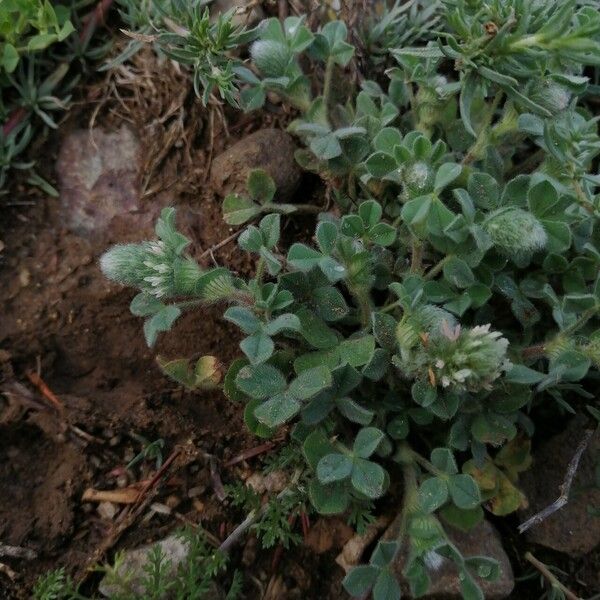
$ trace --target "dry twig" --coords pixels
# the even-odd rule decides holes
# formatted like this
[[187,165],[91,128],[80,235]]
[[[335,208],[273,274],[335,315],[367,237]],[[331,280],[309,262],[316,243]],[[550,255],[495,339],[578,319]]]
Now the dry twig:
[[568,466],[564,481],[560,487],[560,496],[554,502],[519,525],[518,529],[519,533],[523,533],[532,527],[540,523],[551,515],[565,506],[568,502],[570,490],[582,456],[586,449],[595,431],[593,430],[585,430],[584,436]]
[[0,541],[0,556],[5,557],[17,558],[21,558],[29,560],[33,560],[37,558],[37,553],[30,549],[18,546],[13,546],[4,544]]

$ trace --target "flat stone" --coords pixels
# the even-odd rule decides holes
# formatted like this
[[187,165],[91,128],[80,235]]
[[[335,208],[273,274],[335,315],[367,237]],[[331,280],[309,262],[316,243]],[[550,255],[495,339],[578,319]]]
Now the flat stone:
[[301,171],[294,158],[296,146],[291,136],[284,131],[276,129],[262,129],[244,138],[226,150],[214,159],[211,169],[211,182],[216,192],[224,196],[230,193],[246,194],[246,183],[249,172],[254,169],[264,169],[273,179],[277,187],[276,200],[288,200],[296,189],[300,181]]
[[72,131],[65,139],[60,149],[56,167],[58,178],[60,195],[65,221],[68,227],[79,234],[88,236],[103,231],[115,216],[137,211],[140,192],[140,145],[138,139],[130,129],[124,126],[116,132],[108,133],[98,128]]
[[[556,512],[528,530],[527,537],[529,541],[575,557],[587,554],[600,544],[600,518],[590,515],[589,508],[600,506],[600,490],[596,485],[596,458],[600,452],[600,436],[597,430],[593,435],[587,448],[581,458],[570,492],[567,504]],[[520,487],[527,497],[529,504],[528,508],[519,512],[519,518],[523,521],[550,505],[561,495],[560,487],[564,481],[568,467],[582,439],[587,420],[583,417],[575,417],[569,423],[564,431],[542,444],[533,454],[533,466],[520,477]]]
[[[514,587],[514,579],[511,564],[502,546],[499,534],[489,522],[484,520],[468,532],[463,532],[446,525],[445,530],[449,538],[461,552],[465,558],[473,556],[484,556],[492,558],[498,561],[500,566],[500,577],[495,581],[476,580],[482,590],[486,600],[502,600],[509,597]],[[430,587],[426,594],[418,598],[433,600],[462,600],[463,596],[460,589],[460,583],[456,567],[452,561],[442,558],[439,564],[431,567],[429,573],[431,581]],[[405,543],[395,559],[394,570],[402,589],[403,598],[412,598],[408,584],[402,573],[408,557],[408,549]],[[400,517],[397,517],[384,534],[384,539],[393,539],[397,537],[400,525]]]

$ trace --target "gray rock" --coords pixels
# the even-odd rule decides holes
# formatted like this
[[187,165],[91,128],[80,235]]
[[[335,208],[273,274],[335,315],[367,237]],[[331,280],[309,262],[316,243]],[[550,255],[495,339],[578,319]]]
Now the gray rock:
[[[149,555],[154,547],[159,546],[165,556],[165,561],[170,561],[169,576],[175,576],[178,568],[186,559],[189,549],[188,544],[178,536],[172,535],[157,542],[126,551],[122,562],[116,572],[104,577],[99,586],[99,590],[102,595],[109,598],[116,597],[123,593],[134,594],[143,599],[145,591],[142,582],[145,574],[144,567],[147,563]],[[218,600],[224,596],[215,583],[211,588],[210,597]]]
[[60,149],[56,167],[59,183],[60,196],[66,223],[73,230],[83,235],[102,232],[114,216],[134,212],[138,207],[140,180],[140,144],[133,132],[126,126],[115,132],[109,134],[98,128],[72,131],[64,140]]
[[301,171],[294,158],[296,147],[292,138],[288,133],[277,129],[262,129],[244,138],[226,150],[214,159],[211,170],[211,181],[214,188],[219,194],[224,195],[231,193],[245,193],[248,174],[251,170],[259,168],[264,169],[274,180],[277,186],[276,199],[283,200],[288,200],[299,184]]
[[[502,600],[509,597],[514,587],[513,571],[509,560],[502,546],[499,534],[488,521],[483,521],[468,532],[463,532],[445,525],[445,530],[449,538],[457,547],[465,557],[476,556],[484,556],[492,558],[498,561],[500,565],[500,577],[495,581],[486,581],[477,579],[486,600]],[[450,560],[442,559],[436,570],[430,569],[431,584],[427,593],[419,598],[433,600],[459,600],[463,598],[460,588],[460,583],[456,567]],[[405,544],[394,561],[394,571],[402,587],[403,597],[412,598],[408,584],[402,573],[408,557],[408,550]],[[384,539],[396,539],[400,524],[400,516],[390,526],[384,535]]]
[[[600,452],[600,436],[597,430],[581,458],[570,492],[568,503],[561,509],[530,529],[526,534],[529,541],[576,557],[588,553],[600,544],[600,518],[590,514],[589,507],[600,507],[600,489],[596,486],[595,471],[597,458]],[[533,456],[533,466],[520,478],[520,487],[527,497],[529,504],[528,508],[519,512],[519,517],[523,521],[550,505],[559,497],[569,463],[573,457],[581,440],[586,423],[586,418],[575,417],[570,422],[564,432],[555,436],[540,446]]]

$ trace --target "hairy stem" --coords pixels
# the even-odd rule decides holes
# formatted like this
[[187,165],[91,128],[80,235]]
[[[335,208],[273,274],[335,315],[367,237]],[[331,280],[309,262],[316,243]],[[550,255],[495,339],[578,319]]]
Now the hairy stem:
[[445,265],[453,256],[452,255],[448,255],[442,259],[437,263],[425,274],[424,278],[426,281],[435,278],[443,269]]
[[369,328],[371,321],[372,303],[369,292],[359,288],[350,288],[350,290],[357,302],[360,313],[361,323],[364,328]]
[[568,336],[576,332],[582,327],[594,316],[600,311],[600,304],[583,312],[579,318],[571,325],[565,329],[559,334],[562,336]]
[[[469,164],[481,158],[485,150],[490,142],[491,134],[492,133],[490,128],[494,115],[499,104],[503,97],[504,93],[500,90],[494,97],[489,107],[484,121],[475,142],[468,151],[462,162],[463,166]],[[505,110],[505,116],[509,113]]]
[[575,191],[578,203],[588,212],[592,215],[594,212],[594,208],[589,199],[585,193],[582,186],[578,179],[573,179],[572,184]]
[[417,238],[413,237],[411,241],[411,247],[412,251],[411,260],[411,273],[419,273],[421,270],[423,255],[424,244]]
[[333,57],[329,57],[326,64],[323,89],[323,98],[325,109],[327,110],[329,106],[334,67],[335,63],[334,62]]

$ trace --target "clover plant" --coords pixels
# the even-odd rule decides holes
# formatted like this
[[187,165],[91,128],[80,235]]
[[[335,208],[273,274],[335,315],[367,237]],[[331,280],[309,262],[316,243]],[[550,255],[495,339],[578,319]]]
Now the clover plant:
[[[298,489],[320,515],[345,514],[352,522],[364,522],[391,488],[402,496],[399,536],[379,542],[368,563],[349,572],[343,585],[356,598],[371,591],[376,600],[400,598],[395,563],[403,552],[402,572],[415,597],[425,592],[442,560],[454,562],[465,599],[484,598],[477,580],[497,578],[500,566],[489,557],[463,556],[446,533],[447,524],[467,531],[483,520],[486,511],[501,516],[515,511],[525,501],[518,484],[519,473],[530,467],[529,449],[540,407],[556,415],[580,411],[600,415],[594,395],[600,363],[599,180],[593,170],[600,145],[596,121],[586,108],[587,70],[600,62],[600,18],[595,10],[572,0],[537,3],[520,0],[449,0],[435,4],[436,31],[404,36],[384,28],[371,38],[378,50],[357,90],[336,89],[334,75],[353,64],[354,53],[345,24],[334,21],[311,33],[302,17],[259,24],[243,74],[239,101],[247,110],[261,107],[268,90],[299,111],[289,128],[306,147],[296,153],[300,165],[321,175],[338,203],[337,210],[317,215],[313,237],[292,241],[281,233],[281,219],[294,218],[293,205],[279,203],[273,181],[262,171],[249,175],[249,197],[228,197],[224,204],[224,218],[234,226],[255,220],[239,234],[238,247],[256,258],[255,275],[244,279],[221,268],[203,270],[185,252],[187,241],[176,231],[173,209],[165,209],[157,227],[158,241],[114,247],[101,262],[106,276],[139,289],[131,311],[147,318],[145,329],[149,344],[170,327],[186,307],[205,302],[223,302],[225,320],[239,327],[241,357],[231,364],[222,384],[229,399],[242,405],[247,426],[258,437],[268,438],[285,431],[289,446],[302,455],[304,464]],[[379,46],[407,39],[412,47]],[[378,68],[390,64],[387,84]],[[400,23],[401,13],[395,12],[389,23]]]

